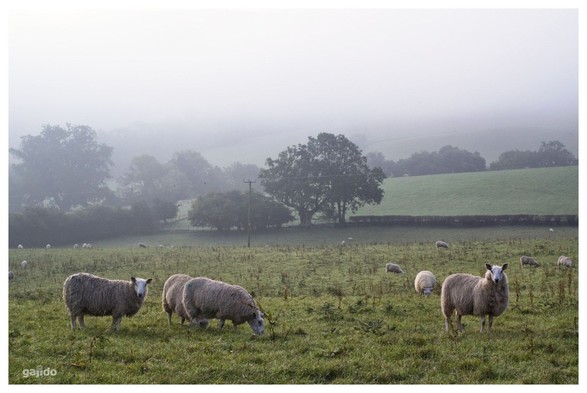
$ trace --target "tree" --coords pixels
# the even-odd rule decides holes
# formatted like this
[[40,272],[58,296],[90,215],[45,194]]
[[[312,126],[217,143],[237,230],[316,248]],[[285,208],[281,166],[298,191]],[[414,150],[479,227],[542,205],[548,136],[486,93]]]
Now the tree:
[[577,165],[578,161],[570,152],[566,150],[564,145],[559,141],[552,141],[546,142],[542,141],[538,151],[521,151],[517,150],[507,151],[503,153],[499,156],[498,160],[490,164],[490,170],[496,170],[531,168],[563,166]]
[[540,156],[540,161],[542,166],[547,167],[564,166],[577,165],[577,159],[569,151],[565,149],[565,145],[558,141],[553,141],[545,142],[543,141],[538,151],[538,155]]
[[274,160],[269,157],[266,161],[267,169],[262,169],[259,176],[266,192],[285,205],[297,211],[301,225],[310,225],[313,216],[320,211],[337,208],[338,223],[344,223],[347,209],[353,210],[367,203],[376,203],[381,200],[382,191],[378,186],[385,177],[381,169],[371,171],[366,164],[367,160],[356,145],[351,142],[343,135],[321,133],[315,138],[309,137],[308,143],[289,147]]
[[153,210],[156,218],[160,220],[167,221],[168,219],[172,219],[177,216],[178,208],[177,204],[173,202],[166,201],[159,199],[155,199],[153,202]]
[[[188,212],[188,217],[192,226],[207,226],[215,228],[220,231],[225,231],[235,228],[242,230],[247,229],[248,219],[248,205],[249,201],[248,192],[244,193],[236,190],[225,192],[211,193],[201,196],[192,203],[192,209]],[[278,227],[294,219],[290,211],[282,204],[262,194],[254,192],[251,199],[251,225],[252,229],[262,229],[270,227]]]
[[12,174],[18,180],[13,184],[17,185],[22,197],[12,199],[28,206],[39,206],[43,204],[53,205],[61,209],[65,210],[77,205],[85,206],[92,202],[100,201],[112,195],[105,182],[110,176],[112,147],[96,142],[96,132],[88,126],[74,126],[67,124],[65,129],[60,126],[45,125],[38,136],[27,135],[21,138],[21,149],[10,149],[10,153],[21,162],[12,165]]

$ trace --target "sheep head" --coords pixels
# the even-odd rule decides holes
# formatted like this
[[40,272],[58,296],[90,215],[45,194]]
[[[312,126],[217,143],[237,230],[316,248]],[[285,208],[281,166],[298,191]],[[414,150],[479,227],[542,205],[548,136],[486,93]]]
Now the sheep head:
[[507,269],[508,265],[507,263],[502,266],[494,265],[493,266],[487,263],[486,268],[488,271],[485,276],[488,280],[489,278],[493,283],[497,284],[503,279],[504,275],[503,271]]

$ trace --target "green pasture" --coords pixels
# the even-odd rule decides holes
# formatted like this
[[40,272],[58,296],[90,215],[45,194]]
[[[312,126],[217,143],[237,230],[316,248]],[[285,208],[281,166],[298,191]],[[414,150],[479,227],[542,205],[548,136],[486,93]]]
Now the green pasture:
[[[15,279],[9,282],[8,379],[13,384],[330,384],[578,384],[578,268],[562,269],[555,266],[558,255],[569,255],[578,266],[578,241],[576,228],[551,232],[543,228],[541,233],[525,234],[505,231],[493,236],[463,236],[467,231],[430,233],[425,236],[393,241],[369,241],[358,235],[343,247],[340,242],[257,244],[248,249],[239,244],[197,244],[141,249],[128,244],[98,244],[92,249],[9,250],[9,269],[15,272]],[[234,331],[229,323],[219,332],[213,320],[207,330],[181,325],[175,316],[170,327],[161,306],[161,289],[166,278],[175,273],[205,276],[241,285],[251,292],[267,315],[265,335],[255,337],[246,323]],[[464,317],[465,333],[445,332],[439,304],[439,288],[428,299],[415,293],[412,279],[421,270],[433,270],[439,282],[453,272],[483,273],[484,263],[509,264],[510,306],[506,312],[495,320],[492,335],[480,334],[478,317]],[[132,275],[154,279],[144,306],[133,318],[123,318],[120,334],[109,332],[110,317],[86,317],[86,330],[72,332],[61,296],[62,283],[69,274],[83,271],[110,278],[127,279]],[[543,265],[539,268],[520,268],[519,256],[532,255]],[[391,260],[403,266],[405,275],[385,273],[384,265]],[[451,249],[437,250],[427,236],[449,240]],[[26,259],[29,267],[22,269],[19,264]]]
[[578,214],[578,167],[564,167],[494,171],[393,178],[386,179],[383,184],[385,192],[381,205],[364,206],[355,215],[437,215],[442,216],[465,215],[490,215],[523,214],[552,215]]

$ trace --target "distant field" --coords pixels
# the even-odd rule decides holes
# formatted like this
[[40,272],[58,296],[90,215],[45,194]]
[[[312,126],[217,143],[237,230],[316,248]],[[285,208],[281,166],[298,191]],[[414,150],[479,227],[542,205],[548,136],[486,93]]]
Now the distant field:
[[394,178],[386,179],[384,183],[385,194],[381,205],[362,207],[356,215],[477,215],[530,214],[545,215],[578,214],[578,167],[557,167],[547,168],[436,175]]

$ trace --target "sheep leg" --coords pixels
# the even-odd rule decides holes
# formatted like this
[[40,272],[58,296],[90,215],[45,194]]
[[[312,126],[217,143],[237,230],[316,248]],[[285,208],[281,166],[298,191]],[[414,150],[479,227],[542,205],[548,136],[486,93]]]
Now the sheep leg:
[[458,313],[457,314],[457,319],[456,317],[458,331],[461,332],[465,331],[461,323],[461,319],[462,315]]
[[76,326],[76,316],[72,314],[71,315],[71,327],[72,331],[75,330]]
[[448,332],[449,332],[450,327],[451,323],[451,318],[449,317],[445,317],[445,331]]
[[111,329],[113,332],[116,327],[116,330],[118,334],[120,330],[120,325],[122,317],[114,317],[113,315]]
[[480,318],[481,324],[480,333],[483,333],[486,321],[486,317],[487,316],[483,315]]
[[77,317],[79,325],[79,328],[82,329],[85,327],[84,320],[84,315],[82,314]]
[[[168,312],[168,324],[171,325],[171,317],[172,313],[170,312]],[[183,317],[182,319],[182,324],[183,322]]]
[[491,313],[489,316],[489,321],[487,331],[488,335],[490,333],[493,322],[494,317]]

